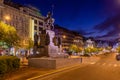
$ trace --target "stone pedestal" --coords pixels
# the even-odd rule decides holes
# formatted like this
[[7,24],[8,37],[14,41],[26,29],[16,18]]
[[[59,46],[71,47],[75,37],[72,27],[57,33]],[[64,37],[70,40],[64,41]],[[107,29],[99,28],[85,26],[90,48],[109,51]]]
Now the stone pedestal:
[[31,58],[29,59],[28,60],[28,65],[32,67],[40,68],[44,68],[55,69],[61,68],[69,66],[73,65],[72,66],[76,64],[80,64],[81,62],[81,58]]
[[57,45],[56,47],[53,42],[53,38],[55,37],[55,32],[51,30],[46,30],[46,31],[49,35],[50,39],[50,43],[48,47],[48,53],[50,57],[58,57],[56,56],[61,53],[60,52],[59,50],[60,50]]

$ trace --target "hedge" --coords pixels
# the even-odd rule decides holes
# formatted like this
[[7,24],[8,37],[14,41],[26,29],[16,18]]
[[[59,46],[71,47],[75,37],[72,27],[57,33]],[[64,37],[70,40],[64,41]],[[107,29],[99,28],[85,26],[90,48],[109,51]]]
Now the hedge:
[[0,56],[0,74],[3,74],[8,72],[19,68],[20,66],[20,59],[14,56]]

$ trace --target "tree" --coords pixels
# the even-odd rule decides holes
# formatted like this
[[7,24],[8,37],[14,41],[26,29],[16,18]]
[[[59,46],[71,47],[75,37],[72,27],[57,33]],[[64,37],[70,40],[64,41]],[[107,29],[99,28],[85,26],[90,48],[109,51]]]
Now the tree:
[[120,46],[118,46],[117,51],[120,55]]
[[72,45],[69,47],[70,51],[75,52],[79,51],[76,49],[78,49],[76,45],[72,44],[74,45]]
[[3,25],[2,27],[0,23],[0,41],[2,41],[4,36],[5,36],[4,28]]
[[20,39],[17,33],[15,28],[12,26],[6,24],[2,22],[0,22],[0,41],[7,44],[9,47],[12,46],[17,46],[18,44]]
[[82,51],[83,50],[82,47],[80,47],[76,45],[74,45],[74,44],[70,46],[69,49],[70,51],[78,53]]

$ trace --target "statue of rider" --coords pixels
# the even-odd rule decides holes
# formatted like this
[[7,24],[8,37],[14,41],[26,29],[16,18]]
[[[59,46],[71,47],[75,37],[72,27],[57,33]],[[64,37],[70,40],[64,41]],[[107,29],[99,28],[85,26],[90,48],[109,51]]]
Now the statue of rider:
[[48,11],[47,17],[45,19],[45,23],[46,29],[53,30],[54,28],[54,19],[52,18],[52,14],[49,12]]

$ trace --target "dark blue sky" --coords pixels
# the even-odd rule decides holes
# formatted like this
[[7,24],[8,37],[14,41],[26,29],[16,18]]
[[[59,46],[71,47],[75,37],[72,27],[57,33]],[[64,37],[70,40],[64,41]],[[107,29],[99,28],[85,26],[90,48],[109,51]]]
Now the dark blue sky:
[[[119,36],[119,31],[114,31],[117,29],[119,29],[118,24],[120,21],[118,18],[116,22],[116,18],[119,17],[120,3],[119,4],[120,0],[12,0],[14,1],[23,4],[29,4],[34,6],[40,9],[42,15],[46,16],[46,15],[49,10],[50,12],[53,4],[54,6],[54,13],[53,17],[55,18],[55,24],[57,24],[63,27],[68,28],[68,29],[77,31],[86,36],[93,36],[97,38],[103,39],[107,39],[116,38]],[[110,32],[116,32],[115,34],[109,35]],[[114,17],[115,19],[115,20],[113,19]],[[111,22],[110,20],[111,18]]]

